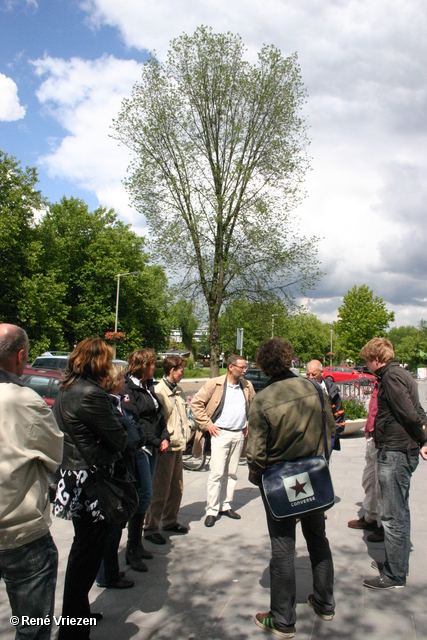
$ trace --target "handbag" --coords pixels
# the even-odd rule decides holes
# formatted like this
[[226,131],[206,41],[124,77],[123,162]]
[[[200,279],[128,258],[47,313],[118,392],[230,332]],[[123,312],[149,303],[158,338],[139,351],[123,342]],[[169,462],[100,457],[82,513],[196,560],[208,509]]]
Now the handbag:
[[323,392],[319,384],[314,381],[310,380],[317,390],[322,406],[322,412],[323,434],[326,457],[322,456],[307,457],[281,463],[266,470],[262,478],[262,483],[265,499],[273,518],[279,520],[291,517],[300,517],[317,512],[323,512],[333,506],[335,499],[333,486],[329,468],[329,452],[326,433],[326,419]]
[[[71,430],[67,430],[67,432],[88,466],[88,477],[84,486],[87,497],[91,502],[98,501],[99,508],[105,516],[106,520],[112,524],[124,525],[136,511],[139,503],[138,493],[135,486],[136,482],[129,473],[124,465],[122,465],[122,476],[118,477],[117,473],[120,471],[120,465],[114,464],[113,474],[109,473],[108,469],[102,466],[98,466],[90,461],[88,457],[80,445],[75,435]],[[64,428],[66,423],[63,418],[62,409],[59,402],[58,408]]]

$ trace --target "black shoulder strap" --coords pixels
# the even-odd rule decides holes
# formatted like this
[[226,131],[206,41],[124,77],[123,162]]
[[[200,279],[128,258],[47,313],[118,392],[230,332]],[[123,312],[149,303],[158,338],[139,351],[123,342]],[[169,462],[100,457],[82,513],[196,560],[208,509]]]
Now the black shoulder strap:
[[322,415],[323,433],[325,448],[325,457],[328,462],[330,457],[326,429],[326,416],[323,391],[321,385],[314,380],[309,378],[308,380],[314,385],[316,389],[319,396],[322,408]]

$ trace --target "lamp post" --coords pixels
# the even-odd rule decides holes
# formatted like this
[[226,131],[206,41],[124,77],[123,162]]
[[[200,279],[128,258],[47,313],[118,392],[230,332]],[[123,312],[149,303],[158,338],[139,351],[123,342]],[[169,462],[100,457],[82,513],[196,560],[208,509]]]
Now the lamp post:
[[274,338],[274,319],[275,315],[278,315],[276,314],[272,314],[272,327],[271,338]]
[[331,324],[330,337],[330,354],[331,352],[330,359],[330,366],[332,366],[332,356],[333,350],[332,352],[332,347],[333,331],[332,326]]
[[[117,332],[118,328],[118,319],[119,305],[120,283],[120,278],[125,276],[132,275],[136,275],[141,273],[141,271],[135,271],[116,275],[117,279],[116,305],[115,320],[115,332]],[[116,341],[114,344],[114,357],[116,357]]]

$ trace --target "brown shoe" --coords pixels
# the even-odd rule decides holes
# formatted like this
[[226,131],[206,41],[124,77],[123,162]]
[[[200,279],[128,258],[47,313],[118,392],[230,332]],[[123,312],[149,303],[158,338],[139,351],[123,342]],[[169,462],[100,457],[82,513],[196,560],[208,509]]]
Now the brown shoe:
[[367,522],[364,517],[363,515],[362,517],[356,520],[352,520],[348,522],[348,527],[354,529],[374,531],[377,529],[377,523],[375,522]]
[[377,528],[374,532],[367,536],[367,541],[370,542],[377,543],[384,542],[384,529],[381,525],[381,527]]

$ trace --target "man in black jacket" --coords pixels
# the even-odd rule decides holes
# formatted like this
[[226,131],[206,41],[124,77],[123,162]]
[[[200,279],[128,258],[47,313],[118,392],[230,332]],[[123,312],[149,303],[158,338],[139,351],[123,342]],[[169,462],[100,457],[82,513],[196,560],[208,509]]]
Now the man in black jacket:
[[360,354],[365,361],[370,371],[378,377],[378,410],[374,427],[374,437],[378,453],[378,475],[383,503],[384,512],[381,519],[384,529],[384,540],[386,556],[385,563],[377,563],[381,574],[373,579],[365,579],[364,586],[375,589],[387,589],[405,587],[409,567],[410,535],[409,491],[411,477],[418,465],[420,455],[427,460],[427,434],[426,429],[427,417],[419,401],[417,384],[408,372],[402,368],[394,357],[393,345],[386,338],[374,338],[363,347]]
[[345,414],[338,387],[330,378],[322,379],[323,367],[319,360],[312,360],[307,364],[306,373],[306,377],[314,380],[321,385],[324,390],[328,395],[334,417],[335,425],[336,429],[335,436],[332,440],[331,449],[339,450],[341,449],[339,437],[344,431],[345,427]]

